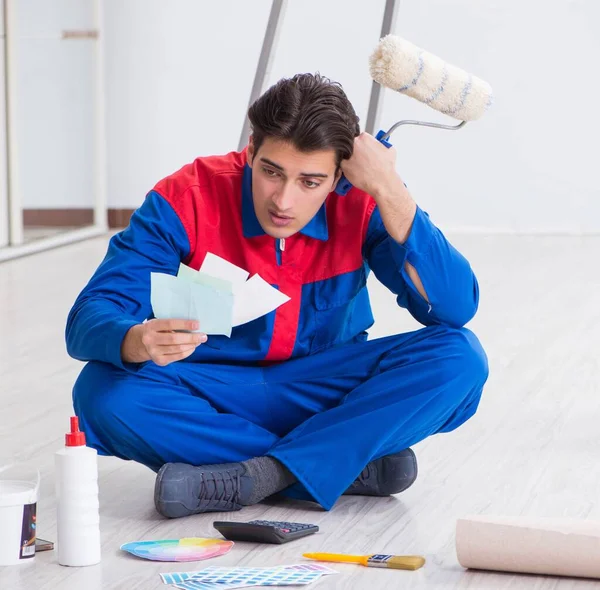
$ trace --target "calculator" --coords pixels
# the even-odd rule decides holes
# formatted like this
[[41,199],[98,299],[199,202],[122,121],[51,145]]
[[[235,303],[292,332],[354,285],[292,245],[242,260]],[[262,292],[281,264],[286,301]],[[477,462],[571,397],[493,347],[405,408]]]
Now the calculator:
[[213,525],[226,539],[236,541],[244,541],[260,543],[281,544],[304,537],[319,531],[318,525],[298,523],[260,520],[245,522],[215,521]]

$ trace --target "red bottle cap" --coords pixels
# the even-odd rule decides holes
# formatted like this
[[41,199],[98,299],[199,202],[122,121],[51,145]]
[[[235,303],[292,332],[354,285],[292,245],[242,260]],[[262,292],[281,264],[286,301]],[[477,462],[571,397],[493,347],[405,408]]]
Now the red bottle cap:
[[71,432],[66,434],[65,439],[67,447],[80,446],[85,446],[86,442],[85,438],[85,434],[79,430],[79,424],[77,415],[70,418]]

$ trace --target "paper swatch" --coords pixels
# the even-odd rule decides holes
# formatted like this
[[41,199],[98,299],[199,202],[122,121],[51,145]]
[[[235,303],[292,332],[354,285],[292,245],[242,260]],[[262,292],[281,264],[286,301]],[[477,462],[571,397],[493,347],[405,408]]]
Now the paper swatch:
[[201,326],[198,331],[210,335],[222,335],[230,337],[232,328],[250,322],[271,312],[291,299],[273,287],[257,274],[246,280],[250,273],[211,253],[208,252],[199,272],[183,264],[179,267],[177,277],[162,273],[151,272],[151,304],[155,318],[163,319],[178,319],[197,320]]
[[155,317],[161,319],[182,319],[197,320],[200,325],[200,332],[211,335],[219,335],[230,336],[232,327],[233,294],[221,292],[204,285],[180,279],[171,275],[152,272],[151,277],[151,304]]
[[263,316],[290,300],[290,298],[271,286],[257,274],[256,274],[247,281],[241,285],[235,293],[232,318],[233,326],[241,325]]
[[306,585],[318,580],[321,576],[338,573],[336,571],[322,564],[302,564],[290,566],[281,566],[266,568],[238,567],[220,567],[212,566],[199,571],[160,574],[164,584],[173,584],[183,590],[201,590],[249,587],[250,586],[271,586]]
[[199,271],[210,276],[227,281],[232,284],[234,292],[244,284],[250,273],[218,256],[208,252]]
[[155,561],[198,561],[223,555],[227,553],[235,543],[221,539],[203,538],[183,538],[181,539],[173,539],[133,542],[122,545],[120,549],[142,558]]
[[177,278],[179,278],[210,287],[218,291],[222,291],[228,293],[233,293],[233,286],[230,281],[208,275],[208,274],[197,271],[181,263],[178,271]]
[[[164,584],[174,584],[186,581],[195,577],[200,578],[203,573],[210,572],[216,569],[224,570],[229,569],[251,569],[249,568],[227,568],[216,566],[210,566],[202,570],[189,572],[178,572],[163,574],[160,575]],[[278,570],[282,568],[289,570],[314,572],[318,572],[324,575],[337,574],[338,572],[325,564],[319,563],[305,563],[301,564],[261,568],[251,568],[267,571]]]

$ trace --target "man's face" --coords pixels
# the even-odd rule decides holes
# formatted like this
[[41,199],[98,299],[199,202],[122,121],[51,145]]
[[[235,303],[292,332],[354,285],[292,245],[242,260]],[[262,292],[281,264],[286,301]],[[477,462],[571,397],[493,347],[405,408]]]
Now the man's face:
[[255,213],[262,228],[269,235],[275,238],[287,238],[301,230],[316,214],[324,202],[327,196],[334,188],[341,172],[336,177],[335,150],[322,150],[305,153],[298,151],[291,143],[267,137],[256,154],[251,140],[248,149],[248,163],[252,168],[252,188]]

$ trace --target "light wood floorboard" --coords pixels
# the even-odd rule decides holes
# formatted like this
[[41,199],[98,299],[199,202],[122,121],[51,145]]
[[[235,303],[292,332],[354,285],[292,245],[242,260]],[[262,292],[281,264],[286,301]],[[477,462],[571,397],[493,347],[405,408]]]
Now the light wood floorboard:
[[[141,466],[111,458],[100,458],[99,469],[103,563],[89,568],[65,568],[57,565],[55,551],[38,554],[34,564],[0,569],[1,590],[112,590],[164,588],[158,572],[181,571],[212,565],[242,565],[265,566],[300,562],[303,551],[370,552],[425,555],[429,563],[419,572],[386,571],[335,565],[341,574],[320,580],[318,588],[495,589],[593,589],[597,583],[583,580],[464,571],[457,562],[454,546],[455,519],[471,514],[566,516],[600,521],[600,361],[600,270],[600,238],[491,236],[452,236],[453,242],[469,258],[481,281],[481,310],[469,327],[477,333],[489,355],[491,372],[478,414],[458,431],[433,437],[415,446],[421,475],[415,485],[401,496],[382,499],[344,497],[330,513],[300,502],[270,502],[230,515],[202,515],[168,522],[155,513],[152,500],[153,473]],[[53,453],[61,446],[71,409],[71,387],[82,365],[66,356],[63,334],[67,311],[104,254],[107,239],[101,238],[0,264],[0,457],[16,456],[22,463],[42,470],[41,498],[38,507],[38,535],[56,540]],[[282,547],[237,545],[229,555],[211,562],[184,565],[147,562],[123,554],[118,547],[126,541],[193,536],[213,536],[212,521],[223,518],[257,518],[314,522],[322,528],[319,534]],[[372,296],[376,319],[372,336],[381,336],[418,327],[405,311],[396,309],[393,296],[373,281]]]

